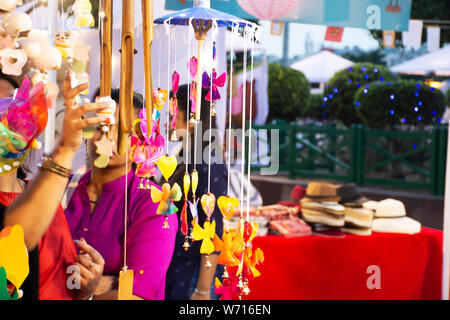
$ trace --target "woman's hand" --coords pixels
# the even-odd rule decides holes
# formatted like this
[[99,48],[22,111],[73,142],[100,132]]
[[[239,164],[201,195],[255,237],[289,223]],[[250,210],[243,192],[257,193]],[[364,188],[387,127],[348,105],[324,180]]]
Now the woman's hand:
[[75,100],[76,97],[82,92],[88,89],[89,87],[89,82],[86,82],[81,84],[74,88],[72,88],[72,71],[69,69],[67,72],[65,80],[63,84],[62,92],[64,99],[64,105],[67,107],[73,107],[76,105]]
[[99,116],[87,118],[82,117],[87,113],[99,111],[105,109],[109,105],[98,103],[92,103],[77,107],[75,105],[75,97],[85,90],[89,87],[89,83],[82,84],[74,88],[71,87],[71,78],[72,74],[70,70],[67,74],[63,87],[63,94],[64,96],[66,109],[62,132],[59,144],[59,146],[67,151],[76,152],[81,145],[82,141],[82,132],[84,128],[100,124],[106,120],[106,116]]
[[95,297],[96,296],[102,295],[112,290],[117,286],[117,282],[118,280],[116,276],[102,276],[98,285],[94,293]]
[[79,254],[76,258],[75,265],[79,268],[80,272],[79,273],[81,288],[75,295],[76,299],[82,300],[86,300],[92,297],[100,282],[102,277],[104,265],[104,260],[100,254],[93,248],[87,244],[83,237],[81,240],[75,242],[78,247],[87,254]]

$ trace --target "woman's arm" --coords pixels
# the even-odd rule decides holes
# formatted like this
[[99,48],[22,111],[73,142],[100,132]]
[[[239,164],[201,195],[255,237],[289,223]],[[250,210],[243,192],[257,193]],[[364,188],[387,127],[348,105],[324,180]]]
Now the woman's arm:
[[197,293],[195,290],[191,296],[191,300],[211,300],[210,289],[211,291],[211,285],[213,282],[217,265],[218,254],[211,254],[208,258],[211,264],[211,267],[206,267],[207,257],[204,255],[201,256],[199,270],[199,274],[196,287]]
[[[59,175],[52,172],[44,171],[40,171],[26,189],[6,211],[4,221],[4,226],[10,226],[18,224],[22,226],[24,230],[25,242],[29,251],[33,250],[47,229],[53,219],[61,200],[68,182],[68,178]],[[83,115],[89,112],[102,110],[106,106],[99,104],[87,104],[78,108],[73,108],[71,104],[66,109],[61,138],[51,157],[55,163],[67,169],[71,169],[73,160],[75,153],[82,143],[82,130],[86,127],[100,124],[105,121],[105,117],[95,117],[83,119]],[[70,89],[70,73],[64,84],[64,90],[83,90],[89,86],[84,84],[72,89]]]

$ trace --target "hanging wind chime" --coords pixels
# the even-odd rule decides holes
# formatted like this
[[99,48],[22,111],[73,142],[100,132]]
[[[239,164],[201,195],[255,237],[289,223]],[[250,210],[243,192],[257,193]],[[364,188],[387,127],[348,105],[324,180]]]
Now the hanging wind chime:
[[[215,251],[221,251],[218,262],[225,265],[224,279],[223,284],[216,278],[216,291],[222,295],[222,299],[228,299],[241,298],[249,293],[249,281],[260,274],[254,267],[264,260],[261,249],[252,250],[251,243],[258,230],[257,224],[249,221],[249,201],[247,198],[247,217],[244,216],[243,200],[244,196],[242,180],[240,200],[229,195],[217,199],[217,205],[226,221],[226,230],[221,239],[215,235],[215,221],[211,219],[216,203],[216,198],[210,191],[211,141],[211,133],[209,140],[208,177],[208,192],[198,199],[196,193],[198,181],[198,174],[196,170],[197,132],[197,126],[200,120],[202,95],[202,89],[207,87],[208,93],[204,100],[210,101],[210,126],[212,122],[212,117],[216,112],[216,101],[221,98],[219,90],[226,82],[226,73],[218,75],[215,64],[217,58],[216,41],[218,27],[232,27],[234,36],[243,31],[247,41],[254,42],[260,35],[260,29],[254,24],[218,11],[210,9],[210,1],[195,0],[193,8],[180,11],[155,20],[157,24],[187,25],[189,29],[189,60],[187,64],[188,68],[188,107],[191,101],[191,110],[187,109],[187,119],[189,124],[194,126],[194,169],[190,175],[187,163],[190,156],[186,155],[186,170],[183,181],[183,185],[185,200],[181,216],[181,230],[185,237],[183,246],[186,251],[189,247],[189,240],[202,241],[200,252],[206,256],[206,267],[210,266],[209,255]],[[204,57],[204,47],[209,30],[213,30],[212,41],[212,65],[205,68]],[[235,233],[230,232],[227,221],[240,210],[241,220],[239,226]],[[197,57],[191,56],[190,49],[191,26],[197,42]],[[203,227],[199,225],[197,204],[199,200],[206,217]],[[193,217],[191,234],[189,236],[189,224],[187,218],[188,207]],[[187,199],[190,186],[192,190],[192,202]],[[231,156],[229,148],[228,153],[228,168],[230,168]],[[244,75],[246,72],[246,53],[244,57]],[[243,128],[245,132],[245,113],[243,119]],[[230,118],[231,116],[231,91],[230,93]],[[228,191],[230,178],[228,176]],[[228,138],[231,139],[231,131]],[[188,138],[186,144],[188,146]]]

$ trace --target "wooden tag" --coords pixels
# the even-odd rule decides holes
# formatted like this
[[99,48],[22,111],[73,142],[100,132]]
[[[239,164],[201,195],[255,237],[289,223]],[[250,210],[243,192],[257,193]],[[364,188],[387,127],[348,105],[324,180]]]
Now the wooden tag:
[[118,286],[118,300],[132,300],[133,290],[134,271],[132,270],[121,270],[119,275]]

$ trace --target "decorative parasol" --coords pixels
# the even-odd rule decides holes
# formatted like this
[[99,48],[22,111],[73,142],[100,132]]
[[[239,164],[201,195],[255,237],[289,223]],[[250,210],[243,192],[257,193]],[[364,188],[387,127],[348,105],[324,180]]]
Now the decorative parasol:
[[210,0],[194,0],[194,4],[193,8],[185,9],[159,18],[154,21],[157,24],[186,25],[192,24],[195,32],[195,36],[198,43],[198,64],[196,96],[196,120],[200,120],[201,96],[202,88],[201,83],[202,75],[203,47],[208,31],[213,27],[213,22],[217,24],[218,27],[227,27],[238,26],[240,27],[253,26],[253,23],[229,14],[224,13],[210,8]]

